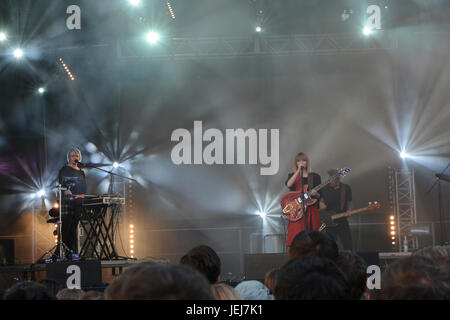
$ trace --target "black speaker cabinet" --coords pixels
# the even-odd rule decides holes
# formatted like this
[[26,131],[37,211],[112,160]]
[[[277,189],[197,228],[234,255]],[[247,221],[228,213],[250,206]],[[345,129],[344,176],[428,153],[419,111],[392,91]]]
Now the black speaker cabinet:
[[264,254],[246,254],[244,258],[245,268],[245,276],[246,280],[263,280],[266,273],[272,269],[282,267],[289,259],[288,253],[268,253]]
[[74,288],[86,290],[86,289],[98,287],[102,285],[101,263],[97,259],[92,261],[82,261],[60,262],[49,263],[46,267],[47,273],[47,277],[57,281],[65,288],[73,289]]
[[14,240],[8,239],[0,239],[0,265],[12,265],[15,263],[14,244]]
[[379,266],[380,264],[379,253],[375,251],[373,252],[357,252],[358,255],[363,259],[364,259],[367,265],[375,265]]

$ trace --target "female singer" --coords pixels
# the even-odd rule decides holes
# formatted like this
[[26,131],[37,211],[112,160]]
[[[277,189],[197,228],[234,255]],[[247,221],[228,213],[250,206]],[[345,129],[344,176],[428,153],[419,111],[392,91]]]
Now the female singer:
[[[300,191],[304,192],[309,191],[320,184],[321,184],[321,178],[319,174],[312,172],[309,158],[305,153],[301,152],[296,155],[294,162],[294,171],[289,174],[285,184],[289,189],[291,191]],[[294,222],[290,221],[288,227],[286,243],[287,248],[291,245],[292,241],[297,234],[304,230],[318,230],[320,225],[319,210],[319,200],[316,203],[307,207],[306,212],[300,220]],[[320,199],[320,194],[316,191],[312,191],[311,196],[313,198]]]

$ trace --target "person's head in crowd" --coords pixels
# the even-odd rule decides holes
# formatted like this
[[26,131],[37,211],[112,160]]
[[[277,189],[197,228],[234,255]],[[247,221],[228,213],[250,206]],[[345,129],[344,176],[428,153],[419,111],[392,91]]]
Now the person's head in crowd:
[[270,270],[265,274],[264,281],[264,285],[269,288],[269,289],[272,295],[273,294],[276,283],[276,278],[279,271],[279,268],[275,268],[271,270]]
[[367,265],[365,261],[358,255],[350,251],[346,250],[344,251],[340,251],[336,264],[346,276],[348,281],[349,291],[349,298],[352,300],[359,300],[362,298],[365,291],[367,287],[366,283],[367,279]]
[[86,292],[81,296],[80,300],[104,300],[104,293],[100,291],[92,290],[90,290]]
[[204,274],[210,283],[211,285],[220,281],[221,266],[221,262],[220,258],[214,250],[210,247],[206,245],[201,245],[193,248],[183,256],[181,258],[179,263],[193,268]]
[[58,300],[80,300],[80,299],[83,295],[85,292],[81,289],[73,289],[65,288],[61,290],[56,294],[57,301]]
[[430,246],[416,251],[411,255],[418,256],[422,256],[427,257],[431,259],[437,263],[447,274],[450,274],[450,245],[445,245],[447,246]]
[[398,260],[389,265],[384,271],[381,277],[381,289],[374,291],[373,298],[381,300],[434,300],[449,299],[450,295],[450,278],[449,274],[442,270],[437,263],[429,258],[421,256],[409,256]]
[[211,288],[215,299],[218,300],[242,300],[242,298],[240,294],[232,287],[224,283],[216,283],[211,285]]
[[338,254],[338,247],[335,241],[328,236],[324,233],[317,231],[303,231],[295,236],[289,249],[289,258],[292,259],[308,257],[321,257],[330,259],[336,261]]
[[37,283],[39,283],[43,285],[47,288],[48,291],[50,296],[52,296],[53,299],[56,299],[56,296],[59,291],[63,289],[62,285],[57,281],[53,279],[49,278],[45,278],[37,280]]
[[241,296],[245,300],[275,300],[269,289],[264,284],[259,281],[255,280],[246,280],[248,281],[243,281],[238,284],[235,289]]
[[326,258],[308,257],[309,258],[295,259],[291,260],[282,267],[281,267],[277,277],[277,281],[274,294],[277,300],[348,300],[348,286],[347,279],[345,275],[332,260]]
[[55,298],[51,296],[51,295],[48,291],[47,287],[42,284],[38,283],[34,281],[28,281],[24,282],[19,282],[14,285],[7,290],[6,291],[3,296],[3,300],[54,300]]
[[180,265],[173,265],[151,264],[141,263],[127,269],[108,286],[105,291],[105,300],[213,300],[214,298],[211,290],[211,286],[205,276],[196,270],[192,268]]

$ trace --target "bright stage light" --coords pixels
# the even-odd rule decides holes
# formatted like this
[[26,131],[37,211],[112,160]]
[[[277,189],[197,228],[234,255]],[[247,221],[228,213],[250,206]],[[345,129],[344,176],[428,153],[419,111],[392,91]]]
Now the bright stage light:
[[372,29],[368,27],[364,27],[362,32],[363,32],[364,35],[368,36],[372,33]]
[[44,92],[45,94],[45,88],[41,87],[38,89],[38,93],[42,95]]
[[135,6],[139,5],[140,1],[141,0],[128,0],[131,5]]
[[401,151],[400,154],[399,154],[402,159],[409,158],[410,156],[409,154],[404,151]]
[[13,51],[13,55],[18,59],[23,57],[24,53],[22,49],[18,48]]
[[0,41],[4,41],[7,40],[7,37],[5,33],[1,32],[0,33]]
[[118,168],[119,167],[119,163],[118,162],[114,162],[113,165],[114,168]]
[[261,218],[265,218],[266,217],[266,213],[264,212],[258,212],[258,214]]
[[255,30],[257,31],[255,32],[259,32],[258,33],[262,31],[262,28],[259,26],[257,26]]
[[147,34],[146,38],[149,43],[153,44],[157,43],[160,37],[158,33],[153,31],[149,31]]
[[37,196],[41,197],[45,196],[46,192],[44,189],[42,189],[37,192],[36,193]]

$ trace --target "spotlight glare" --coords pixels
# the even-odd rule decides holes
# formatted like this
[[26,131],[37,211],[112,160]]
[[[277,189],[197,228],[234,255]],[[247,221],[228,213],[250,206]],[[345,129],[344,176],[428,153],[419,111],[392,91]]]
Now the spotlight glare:
[[261,27],[259,26],[256,27],[256,32],[258,32],[258,33],[262,31]]
[[0,41],[5,41],[7,38],[6,34],[2,32],[0,32]]
[[113,165],[114,168],[118,168],[119,167],[119,163],[118,162],[114,162]]
[[367,36],[368,36],[372,33],[372,29],[366,26],[366,27],[363,28],[363,34]]
[[36,194],[38,194],[36,195],[41,197],[45,196],[46,193],[44,189],[39,190]]
[[404,151],[401,151],[400,153],[400,157],[403,159],[410,158],[410,155]]
[[13,55],[18,59],[23,57],[24,53],[22,49],[18,48],[13,51]]
[[45,92],[45,88],[41,87],[38,89],[39,94],[41,94],[41,95]]
[[154,31],[149,31],[147,34],[146,38],[149,43],[153,44],[157,43],[160,37],[158,33]]
[[266,214],[265,212],[258,212],[258,214],[261,218],[265,218]]
[[140,1],[141,0],[129,0],[129,3],[134,6],[135,6],[139,5]]

